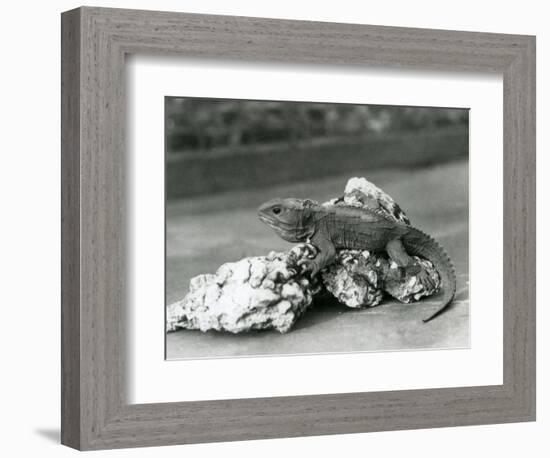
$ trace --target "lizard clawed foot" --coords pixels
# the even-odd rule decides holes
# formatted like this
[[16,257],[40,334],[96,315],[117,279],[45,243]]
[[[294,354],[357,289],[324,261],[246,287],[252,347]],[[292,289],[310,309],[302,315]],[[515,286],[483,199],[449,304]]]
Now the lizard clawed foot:
[[429,290],[431,290],[435,288],[435,284],[425,268],[421,268],[417,275],[417,277],[424,289]]
[[302,268],[302,272],[306,272],[309,271],[312,277],[313,277],[318,274],[320,270],[318,265],[316,261],[313,259],[306,259],[308,258],[298,261],[298,266]]
[[413,276],[417,276],[422,270],[422,267],[417,263],[412,263],[405,267],[404,270],[405,275]]
[[411,264],[404,268],[405,270],[405,274],[411,276],[415,276],[421,284],[425,290],[434,290],[435,284],[425,268],[421,265],[417,263],[413,263],[415,264]]

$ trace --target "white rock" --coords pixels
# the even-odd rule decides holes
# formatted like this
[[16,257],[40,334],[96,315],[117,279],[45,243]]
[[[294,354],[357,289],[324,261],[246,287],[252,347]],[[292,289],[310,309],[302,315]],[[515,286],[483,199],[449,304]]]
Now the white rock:
[[337,261],[323,271],[321,275],[325,286],[341,303],[351,308],[359,308],[372,307],[378,305],[382,301],[383,295],[381,287],[381,280],[379,276],[379,272],[375,264],[378,259],[370,255],[368,251],[343,250],[337,253]]
[[354,206],[372,208],[377,208],[385,212],[390,218],[408,225],[410,225],[410,221],[405,213],[394,200],[394,199],[381,189],[366,179],[355,177],[348,180],[345,188],[343,200],[345,204]]
[[296,262],[303,257],[311,254],[311,248],[306,245],[298,245],[287,253],[271,253],[267,256],[245,258],[239,261],[222,265],[215,274],[200,275],[191,279],[189,293],[180,301],[170,305],[167,312],[167,331],[174,331],[178,329],[197,329],[203,331],[215,330],[236,333],[262,329],[274,329],[282,333],[289,331],[296,321],[312,302],[312,295],[317,289],[308,278],[299,272]]

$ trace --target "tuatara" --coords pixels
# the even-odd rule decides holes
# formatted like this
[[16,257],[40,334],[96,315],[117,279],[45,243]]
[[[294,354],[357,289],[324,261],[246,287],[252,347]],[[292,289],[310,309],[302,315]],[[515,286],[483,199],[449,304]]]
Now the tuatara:
[[310,200],[288,198],[271,200],[261,205],[258,211],[259,218],[276,232],[281,238],[292,243],[309,242],[317,248],[317,255],[312,259],[304,259],[302,263],[314,275],[334,261],[338,249],[368,250],[374,252],[386,252],[391,260],[411,274],[417,275],[424,286],[433,287],[432,281],[427,273],[410,255],[415,255],[429,260],[438,272],[441,279],[441,306],[436,312],[422,321],[428,322],[443,312],[452,302],[456,289],[456,279],[453,266],[446,253],[434,239],[420,230],[389,218],[387,214],[375,208],[365,208],[331,205],[320,205]]

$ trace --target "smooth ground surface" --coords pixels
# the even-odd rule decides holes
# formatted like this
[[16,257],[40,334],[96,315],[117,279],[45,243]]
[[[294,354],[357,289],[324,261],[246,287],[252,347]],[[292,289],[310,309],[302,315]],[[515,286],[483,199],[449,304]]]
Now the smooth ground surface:
[[[167,359],[365,351],[469,347],[468,238],[468,163],[457,162],[426,169],[374,171],[362,170],[353,175],[365,177],[386,191],[401,205],[413,224],[434,236],[446,250],[454,263],[457,274],[457,293],[454,304],[445,314],[426,324],[421,321],[437,308],[437,302],[428,298],[412,304],[402,304],[389,297],[378,307],[356,311],[349,309],[334,300],[318,300],[297,323],[293,330],[283,335],[273,331],[266,331],[235,335],[223,333],[182,330],[167,335]],[[342,194],[350,175],[321,179],[314,182],[288,184],[260,190],[242,191],[170,202],[167,207],[167,304],[180,299],[186,294],[190,278],[200,273],[215,272],[221,263],[237,260],[245,256],[262,255],[272,250],[287,250],[291,245],[281,240],[256,218],[256,208],[264,201],[274,197],[309,197],[321,202]]]

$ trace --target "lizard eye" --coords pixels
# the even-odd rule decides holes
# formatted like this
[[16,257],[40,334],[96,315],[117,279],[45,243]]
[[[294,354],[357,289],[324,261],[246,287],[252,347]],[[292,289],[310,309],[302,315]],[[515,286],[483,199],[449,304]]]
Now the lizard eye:
[[273,208],[272,212],[276,215],[280,214],[281,213],[281,209],[280,207],[277,207]]

